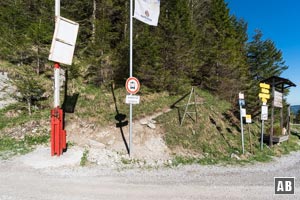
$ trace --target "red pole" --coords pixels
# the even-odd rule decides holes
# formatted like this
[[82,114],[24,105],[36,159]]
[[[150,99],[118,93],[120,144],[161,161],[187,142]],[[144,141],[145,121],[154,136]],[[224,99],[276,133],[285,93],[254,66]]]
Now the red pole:
[[59,63],[55,63],[54,66],[55,75],[54,98],[54,109],[51,110],[51,156],[55,155],[60,156],[63,152],[64,149],[66,149],[66,132],[67,131],[63,130],[64,116],[63,110],[59,107],[59,89],[60,85],[59,80],[59,73],[60,67]]

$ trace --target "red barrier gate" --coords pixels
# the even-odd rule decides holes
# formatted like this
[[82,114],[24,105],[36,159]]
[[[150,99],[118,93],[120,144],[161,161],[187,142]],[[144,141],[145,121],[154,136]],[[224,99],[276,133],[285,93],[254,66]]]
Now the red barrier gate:
[[60,156],[66,148],[66,132],[67,131],[63,130],[63,110],[58,107],[51,110],[51,156],[58,155],[56,156]]

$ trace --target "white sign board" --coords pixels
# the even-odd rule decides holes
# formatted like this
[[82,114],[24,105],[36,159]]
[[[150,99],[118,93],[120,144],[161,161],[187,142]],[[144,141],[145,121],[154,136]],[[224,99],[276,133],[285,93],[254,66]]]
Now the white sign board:
[[240,92],[239,95],[239,99],[244,99],[244,93]]
[[249,115],[246,115],[246,123],[252,123],[252,118],[251,117],[253,116]]
[[126,104],[139,104],[140,102],[140,96],[134,95],[126,95]]
[[77,36],[78,34],[79,24],[70,20],[60,17],[58,17],[56,21],[55,29],[51,47],[50,51],[49,60],[69,65],[73,64],[72,63],[73,55],[74,53]]
[[241,110],[241,115],[242,117],[246,117],[246,110],[247,109],[243,108]]
[[283,94],[279,92],[275,91],[274,96],[274,106],[277,107],[282,108],[283,107],[282,102]]
[[268,106],[264,105],[261,107],[261,120],[268,120]]

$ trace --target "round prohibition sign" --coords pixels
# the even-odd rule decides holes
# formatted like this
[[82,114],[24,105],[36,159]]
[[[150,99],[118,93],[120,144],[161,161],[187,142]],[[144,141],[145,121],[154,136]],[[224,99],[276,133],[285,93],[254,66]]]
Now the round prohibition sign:
[[131,94],[135,94],[139,91],[140,87],[140,84],[138,79],[134,77],[131,77],[127,79],[125,87],[126,87],[127,92]]

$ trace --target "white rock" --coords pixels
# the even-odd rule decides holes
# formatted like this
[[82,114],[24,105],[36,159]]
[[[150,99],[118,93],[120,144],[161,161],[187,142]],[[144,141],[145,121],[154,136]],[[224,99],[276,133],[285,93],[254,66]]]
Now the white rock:
[[149,128],[154,129],[156,128],[156,125],[152,123],[149,122],[147,125]]
[[102,143],[98,142],[94,140],[88,139],[90,145],[97,148],[103,148],[106,146]]
[[142,119],[139,121],[141,125],[147,125],[148,123],[149,122],[145,119]]
[[241,158],[235,154],[233,152],[231,155],[231,158],[234,158],[238,160],[241,160]]

